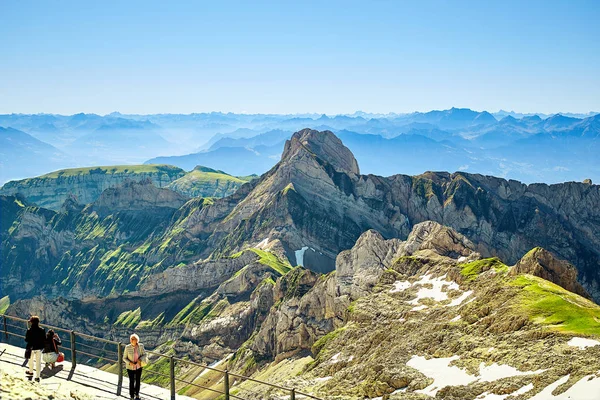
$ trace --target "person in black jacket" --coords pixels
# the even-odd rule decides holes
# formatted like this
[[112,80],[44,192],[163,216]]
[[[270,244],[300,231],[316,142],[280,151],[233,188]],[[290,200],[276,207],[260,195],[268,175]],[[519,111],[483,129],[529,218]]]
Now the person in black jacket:
[[31,326],[27,331],[25,341],[27,342],[27,346],[33,350],[29,362],[29,367],[25,374],[33,376],[34,357],[37,363],[36,376],[35,381],[40,382],[41,364],[41,353],[44,348],[46,334],[44,329],[39,326],[40,320],[38,316],[31,316],[30,320]]
[[47,367],[49,364],[53,370],[55,368],[55,364],[57,360],[59,355],[58,346],[62,344],[61,340],[57,334],[50,328],[47,333],[45,338],[45,342],[43,352],[43,360]]

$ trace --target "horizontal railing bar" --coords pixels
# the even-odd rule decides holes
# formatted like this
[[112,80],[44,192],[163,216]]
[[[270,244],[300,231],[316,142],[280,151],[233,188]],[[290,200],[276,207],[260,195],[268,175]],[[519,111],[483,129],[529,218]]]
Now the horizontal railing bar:
[[155,351],[145,350],[146,353],[151,354],[162,357],[169,358],[171,357],[169,356],[161,353],[153,352]]
[[168,378],[170,378],[170,375],[167,375],[156,371],[150,370],[144,370],[145,373],[150,373],[156,375],[162,376]]
[[81,337],[99,341],[112,344],[117,345],[120,343],[115,341],[114,341],[97,337],[78,332],[75,332],[76,336],[80,336]]
[[25,327],[24,326],[20,326],[7,323],[7,325],[6,323],[7,327],[12,327],[20,329],[25,329]]
[[[52,329],[57,330],[68,333],[71,331],[65,329],[53,326],[48,324],[42,323],[40,323],[40,326],[45,327],[51,328]],[[29,321],[28,319],[24,319],[17,317],[6,315],[1,315],[9,319],[27,323]]]
[[115,354],[118,354],[118,352],[111,350],[107,349],[103,349],[93,346],[88,345],[84,343],[78,342],[76,342],[76,345],[83,346],[97,350],[101,351],[108,352]]
[[24,337],[26,336],[18,334],[10,332],[6,332],[10,335],[22,338],[26,338]]
[[245,380],[249,380],[258,383],[263,384],[279,389],[288,390],[286,391],[291,391],[291,389],[277,385],[267,382],[261,381],[248,377],[229,372],[229,375],[232,376],[240,378]]
[[49,325],[40,323],[41,328],[42,327],[46,327],[52,329],[56,331],[60,331],[66,333],[70,333],[70,331],[68,330],[57,327],[56,327]]
[[78,354],[80,353],[91,357],[100,359],[116,363],[118,363],[118,360],[115,360],[104,357],[98,355],[92,354],[79,350],[77,350],[76,353]]
[[217,393],[221,394],[225,394],[225,392],[214,389],[207,387],[191,382],[186,381],[178,378],[175,378],[175,380],[197,387],[211,391]]
[[297,391],[295,391],[295,394],[298,395],[305,396],[313,399],[320,400],[322,399],[317,397],[316,397],[309,394]]
[[178,361],[194,365],[208,369],[214,371],[218,372],[223,373],[226,371],[219,369],[202,364],[187,360],[181,359],[182,358],[172,357],[177,361]]

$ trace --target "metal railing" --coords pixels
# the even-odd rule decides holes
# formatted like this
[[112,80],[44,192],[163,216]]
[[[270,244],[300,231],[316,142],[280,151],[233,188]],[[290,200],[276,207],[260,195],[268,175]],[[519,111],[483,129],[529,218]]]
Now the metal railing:
[[[246,381],[250,381],[260,385],[267,386],[274,390],[282,392],[278,398],[287,394],[290,400],[305,398],[321,400],[321,398],[286,387],[248,377],[230,372],[226,369],[221,369],[168,355],[152,351],[145,351],[158,359],[163,358],[169,360],[169,375],[148,368],[144,369],[144,374],[152,374],[169,380],[170,400],[175,400],[177,392],[176,387],[177,382],[221,395],[227,400],[233,399],[246,400],[250,398],[238,396],[235,390],[248,391],[254,396],[257,394],[248,389],[238,386],[234,386]],[[68,339],[62,339],[63,345],[69,352],[73,371],[78,364],[77,355],[84,355],[95,359],[118,364],[118,371],[117,396],[121,396],[124,364],[123,357],[125,344],[119,342],[93,336],[46,324],[40,323],[40,326],[68,334]],[[24,332],[28,327],[28,320],[12,316],[1,314],[3,322],[3,332],[7,342],[10,336],[25,338],[25,335],[14,332],[10,328]],[[205,370],[212,371],[222,376],[217,381],[223,380],[222,388],[210,387],[196,382],[201,377]],[[190,381],[176,376],[176,368],[178,366],[184,365],[203,368],[202,373]],[[99,342],[105,345],[116,347],[116,351],[104,348],[101,349],[84,342]],[[107,353],[116,355],[117,359],[107,357]],[[11,322],[21,323],[17,326]],[[92,353],[99,350],[100,354]],[[67,341],[69,346],[64,346]]]

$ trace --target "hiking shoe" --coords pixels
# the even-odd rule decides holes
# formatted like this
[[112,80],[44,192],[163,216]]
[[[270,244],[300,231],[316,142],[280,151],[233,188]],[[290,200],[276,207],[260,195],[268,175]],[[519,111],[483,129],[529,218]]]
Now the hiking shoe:
[[40,378],[35,378],[36,383],[37,382],[40,382]]
[[31,375],[32,377],[33,373],[34,372],[27,371],[24,373],[27,375]]

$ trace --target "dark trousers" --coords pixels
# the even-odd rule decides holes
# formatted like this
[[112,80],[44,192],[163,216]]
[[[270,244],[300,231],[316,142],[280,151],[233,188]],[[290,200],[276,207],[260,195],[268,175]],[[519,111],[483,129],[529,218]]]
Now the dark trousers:
[[141,376],[142,372],[142,368],[140,368],[136,370],[131,370],[127,369],[127,371],[129,378],[129,386],[130,398],[134,398],[139,396],[140,388]]

